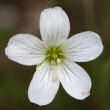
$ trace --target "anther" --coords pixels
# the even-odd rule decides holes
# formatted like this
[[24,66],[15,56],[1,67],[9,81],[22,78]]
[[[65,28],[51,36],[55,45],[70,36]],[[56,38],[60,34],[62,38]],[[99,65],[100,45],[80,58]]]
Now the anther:
[[63,61],[61,59],[57,58],[57,63],[59,64]]

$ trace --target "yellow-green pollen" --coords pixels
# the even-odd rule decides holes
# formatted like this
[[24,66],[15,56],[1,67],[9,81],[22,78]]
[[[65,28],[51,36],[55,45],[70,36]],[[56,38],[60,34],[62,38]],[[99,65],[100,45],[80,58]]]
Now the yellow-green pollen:
[[65,57],[63,52],[61,48],[61,46],[52,46],[48,47],[48,48],[45,53],[46,58],[46,62],[47,61],[52,65],[54,65],[62,63],[62,61],[63,61]]

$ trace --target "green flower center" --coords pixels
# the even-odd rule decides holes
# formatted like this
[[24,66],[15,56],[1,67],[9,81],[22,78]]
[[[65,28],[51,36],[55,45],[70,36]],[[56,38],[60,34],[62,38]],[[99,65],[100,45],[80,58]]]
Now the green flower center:
[[48,47],[48,48],[45,53],[46,57],[46,60],[52,65],[54,65],[62,63],[62,61],[63,61],[65,57],[63,52],[61,48],[61,46],[52,46]]

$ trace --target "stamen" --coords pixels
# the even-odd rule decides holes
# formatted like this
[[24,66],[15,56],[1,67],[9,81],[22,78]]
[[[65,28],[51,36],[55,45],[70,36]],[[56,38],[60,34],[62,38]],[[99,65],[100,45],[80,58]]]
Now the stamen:
[[59,64],[63,61],[61,59],[57,58],[57,63]]
[[57,58],[57,54],[53,53],[53,58]]
[[47,61],[52,65],[56,65],[61,63],[65,57],[63,52],[60,46],[52,46],[48,47],[48,48],[45,53],[46,57],[45,56],[46,60]]
[[51,62],[52,65],[55,65],[55,61],[53,59]]

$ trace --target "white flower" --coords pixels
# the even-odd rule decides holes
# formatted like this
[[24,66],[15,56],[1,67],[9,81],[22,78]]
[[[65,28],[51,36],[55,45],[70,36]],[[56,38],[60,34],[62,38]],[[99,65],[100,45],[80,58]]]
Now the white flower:
[[8,45],[5,50],[5,52],[8,58],[14,61],[24,65],[37,65],[37,68],[29,87],[28,94],[29,100],[33,103],[40,105],[45,105],[51,103],[55,96],[59,88],[60,82],[67,93],[71,96],[77,99],[82,100],[89,96],[91,87],[91,80],[89,76],[83,68],[82,68],[77,64],[74,62],[85,62],[90,61],[96,58],[101,54],[103,50],[103,46],[99,35],[93,32],[89,31],[80,33],[75,35],[68,39],[68,37],[70,30],[70,23],[67,15],[60,7],[56,7],[54,8],[49,8],[42,11],[40,18],[40,31],[42,38],[43,41],[32,35],[26,34],[18,34],[14,36],[9,40]]

